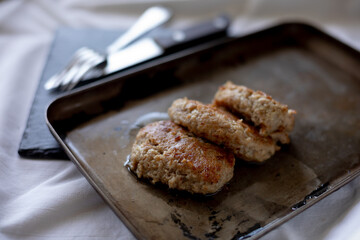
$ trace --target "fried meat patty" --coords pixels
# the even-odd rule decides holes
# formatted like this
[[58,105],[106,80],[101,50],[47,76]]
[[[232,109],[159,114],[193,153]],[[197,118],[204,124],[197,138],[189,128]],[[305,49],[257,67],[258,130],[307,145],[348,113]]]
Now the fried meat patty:
[[262,162],[271,157],[278,148],[275,141],[269,137],[263,137],[251,126],[245,123],[230,113],[210,105],[206,105],[194,100],[189,100],[186,98],[182,98],[174,101],[168,111],[170,119],[176,123],[185,127],[191,132],[198,136],[206,139],[225,148],[230,150],[239,158],[249,161]]
[[270,136],[277,141],[284,143],[289,143],[290,140],[288,136],[289,132],[294,128],[294,116],[296,112],[290,109],[285,105],[278,102],[268,95],[260,91],[254,91],[244,86],[240,86],[236,85],[231,82],[227,82],[226,84],[220,87],[215,96],[213,103],[216,106],[221,106],[234,113],[242,116],[246,119],[254,123],[255,125],[260,127],[259,135],[266,136]]
[[235,160],[233,154],[211,143],[205,141],[200,138],[195,136],[184,128],[170,121],[159,121],[147,125],[141,129],[137,135],[136,140],[132,148],[129,164],[130,169],[140,178],[145,178],[150,179],[152,183],[160,182],[166,184],[170,187],[195,193],[207,194],[216,192],[222,188],[233,176]]

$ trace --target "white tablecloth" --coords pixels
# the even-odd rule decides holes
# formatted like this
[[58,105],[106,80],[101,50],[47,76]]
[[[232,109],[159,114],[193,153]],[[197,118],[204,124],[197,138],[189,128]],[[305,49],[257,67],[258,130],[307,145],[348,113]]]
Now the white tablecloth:
[[[123,29],[129,26],[143,10],[154,4],[162,4],[172,8],[176,14],[172,26],[187,25],[201,19],[206,19],[223,12],[228,13],[235,20],[231,30],[237,34],[244,34],[276,21],[302,20],[316,25],[360,51],[360,0],[339,1],[335,0],[302,1],[270,0],[236,1],[183,1],[109,0],[98,1],[92,0],[15,0],[0,2],[0,160],[0,239],[134,239],[129,231],[102,200],[70,161],[29,160],[20,158],[16,152],[24,130],[31,105],[55,30],[60,26],[79,28]],[[268,234],[262,239],[360,239],[360,178],[358,178]]]

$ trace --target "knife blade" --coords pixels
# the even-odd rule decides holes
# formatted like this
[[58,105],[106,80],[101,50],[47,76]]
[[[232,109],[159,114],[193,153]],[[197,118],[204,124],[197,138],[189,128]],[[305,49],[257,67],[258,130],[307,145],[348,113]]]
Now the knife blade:
[[222,15],[215,18],[195,25],[185,29],[173,31],[166,35],[151,37],[147,37],[139,40],[122,50],[108,55],[107,60],[105,65],[95,67],[88,72],[84,77],[81,84],[82,86],[86,81],[104,77],[121,71],[131,67],[148,61],[198,44],[216,39],[227,35],[227,30],[230,24],[230,19],[226,15]]

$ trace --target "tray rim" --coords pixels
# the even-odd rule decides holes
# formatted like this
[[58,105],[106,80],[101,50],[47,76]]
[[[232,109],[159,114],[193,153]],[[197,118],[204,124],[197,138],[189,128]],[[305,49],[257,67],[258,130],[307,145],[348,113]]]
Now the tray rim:
[[[178,59],[225,44],[268,31],[275,28],[280,28],[296,26],[304,29],[308,31],[313,31],[329,39],[346,51],[360,57],[360,52],[331,35],[330,35],[314,24],[295,21],[297,22],[292,22],[276,23],[272,25],[264,27],[248,34],[236,37],[228,37],[216,40],[180,51],[163,57],[158,58],[127,70],[107,76],[101,81],[88,84],[75,89],[68,93],[61,94],[48,105],[45,113],[46,123],[53,136],[64,150],[66,154],[96,191],[115,213],[136,238],[141,239],[148,239],[147,236],[143,236],[141,232],[137,230],[137,227],[113,204],[104,191],[92,178],[80,161],[76,157],[62,135],[57,130],[50,118],[50,113],[52,109],[57,103],[62,101],[75,95],[81,94],[92,89],[105,84],[110,84],[114,81],[152,68],[170,61]],[[261,237],[280,225],[306,210],[324,198],[335,192],[354,179],[360,176],[360,167],[343,178],[342,181],[338,181],[333,184],[321,195],[307,200],[305,206],[300,207],[260,228],[260,230],[256,230],[245,237],[250,237],[247,239],[256,239]]]

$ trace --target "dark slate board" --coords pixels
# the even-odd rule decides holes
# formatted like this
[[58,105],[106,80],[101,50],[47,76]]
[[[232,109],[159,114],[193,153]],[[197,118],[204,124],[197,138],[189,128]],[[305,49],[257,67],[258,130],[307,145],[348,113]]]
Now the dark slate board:
[[[47,106],[57,97],[62,93],[57,92],[50,92],[45,90],[43,86],[47,79],[64,68],[71,58],[74,52],[82,46],[86,46],[98,51],[103,52],[107,45],[114,41],[124,31],[113,31],[94,29],[81,29],[59,28],[56,33],[45,65],[43,71],[33,102],[30,112],[25,130],[18,151],[19,155],[26,158],[59,159],[68,159],[58,143],[53,137],[46,124],[45,113]],[[161,34],[165,31],[159,29],[150,34]]]

